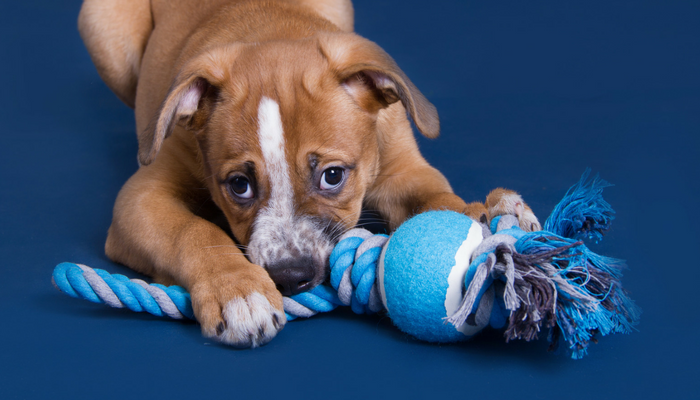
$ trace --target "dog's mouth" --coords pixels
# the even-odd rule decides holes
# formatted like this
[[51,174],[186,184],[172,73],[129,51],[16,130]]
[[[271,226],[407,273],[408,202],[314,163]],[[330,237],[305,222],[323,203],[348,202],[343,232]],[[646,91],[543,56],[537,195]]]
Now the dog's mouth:
[[281,294],[285,296],[290,296],[308,291],[325,281],[329,274],[329,257],[334,246],[333,237],[329,231],[323,228],[329,224],[318,221],[314,218],[305,216],[298,216],[289,221],[278,223],[269,220],[256,223],[248,247],[248,253],[252,262],[265,268]]
[[265,268],[281,294],[291,296],[308,291],[327,281],[330,275],[329,257],[333,249],[342,235],[354,227],[362,227],[374,233],[385,233],[388,229],[383,219],[375,212],[363,210],[357,222],[347,226],[340,221],[331,221],[313,216],[301,215],[283,218],[265,216],[257,220],[248,245],[247,254],[252,262]]
[[[308,291],[322,283],[326,283],[330,275],[330,267],[329,260],[331,252],[343,234],[354,227],[361,227],[369,230],[374,233],[386,233],[388,228],[379,213],[364,210],[356,224],[346,226],[340,222],[334,222],[308,216],[298,217],[294,225],[300,227],[296,230],[285,235],[278,236],[279,242],[275,245],[268,241],[267,246],[259,246],[266,249],[265,254],[283,255],[280,257],[272,257],[268,260],[258,263],[265,268],[280,292],[285,296],[290,296]],[[277,251],[268,251],[272,248],[277,248]],[[252,247],[255,251],[255,240]]]

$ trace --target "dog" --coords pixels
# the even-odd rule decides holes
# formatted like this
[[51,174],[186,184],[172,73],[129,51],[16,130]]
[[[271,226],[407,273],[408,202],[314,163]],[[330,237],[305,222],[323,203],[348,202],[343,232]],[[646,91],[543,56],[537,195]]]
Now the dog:
[[282,297],[306,291],[327,279],[329,254],[340,234],[356,225],[363,207],[378,211],[391,230],[415,213],[436,209],[456,210],[484,223],[502,213],[517,213],[524,230],[539,230],[539,222],[517,193],[503,189],[493,191],[484,203],[467,203],[454,194],[447,180],[420,155],[408,115],[422,135],[433,139],[440,133],[437,109],[417,89],[389,55],[376,44],[353,33],[353,8],[350,0],[85,0],[79,14],[79,31],[101,77],[123,102],[135,109],[139,169],[123,186],[116,201],[105,247],[108,257],[164,284],[179,284],[190,292],[194,311],[204,336],[238,347],[257,347],[270,341],[286,324]]

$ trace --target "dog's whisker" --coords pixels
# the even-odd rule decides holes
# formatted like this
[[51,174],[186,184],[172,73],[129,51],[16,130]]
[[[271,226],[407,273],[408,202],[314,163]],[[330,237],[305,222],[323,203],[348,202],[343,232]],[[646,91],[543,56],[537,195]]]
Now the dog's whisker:
[[330,236],[334,238],[334,239],[340,236],[337,235],[338,230],[342,230],[347,231],[348,229],[352,229],[354,227],[349,227],[345,226],[345,222],[357,217],[359,213],[353,213],[343,218],[336,222],[330,232]]
[[333,221],[332,219],[327,219],[325,226],[323,228],[324,231],[328,229],[329,229],[330,226]]
[[332,242],[336,242],[339,241],[340,237],[341,237],[346,233],[352,230],[354,228],[350,228],[338,233],[338,235],[334,238],[333,238]]
[[343,223],[351,218],[353,218],[358,214],[356,213],[352,213],[342,218],[340,218],[337,214],[333,212],[334,219],[330,220],[335,222],[332,223],[334,224],[334,228]]
[[361,211],[359,212],[355,212],[348,215],[343,218],[339,218],[334,214],[338,221],[330,220],[326,228],[329,236],[332,243],[336,242],[339,237],[350,229],[352,229],[355,225],[348,227],[344,223],[349,220],[358,217],[358,215],[361,215]]
[[338,220],[336,224],[337,225],[345,223],[347,221],[348,221],[353,218],[357,215],[357,213],[353,213],[343,218],[339,218],[338,216],[334,214]]
[[[339,224],[335,226],[335,228],[340,229],[333,232],[331,242],[335,242],[343,235],[356,227],[361,227],[362,224],[356,224],[352,226],[344,226]],[[383,220],[379,220],[375,222],[386,222]]]

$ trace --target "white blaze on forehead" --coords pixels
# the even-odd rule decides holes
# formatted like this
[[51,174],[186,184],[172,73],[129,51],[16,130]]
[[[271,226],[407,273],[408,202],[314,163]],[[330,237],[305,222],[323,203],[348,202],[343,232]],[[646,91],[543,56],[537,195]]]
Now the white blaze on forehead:
[[[289,167],[286,157],[284,132],[278,103],[264,96],[260,102],[258,110],[258,136],[264,163],[262,167],[266,172],[270,188],[270,195],[267,205],[261,209],[256,217],[248,247],[248,254],[253,263],[266,267],[287,259],[303,256],[313,257],[316,265],[325,265],[332,249],[331,243],[316,222],[309,216],[294,214],[293,193]],[[317,275],[322,278],[323,274]]]
[[291,218],[293,213],[292,200],[293,195],[288,166],[285,155],[285,145],[284,134],[279,106],[275,101],[267,97],[263,97],[260,102],[258,110],[258,136],[271,189],[268,210],[278,217],[287,216]]

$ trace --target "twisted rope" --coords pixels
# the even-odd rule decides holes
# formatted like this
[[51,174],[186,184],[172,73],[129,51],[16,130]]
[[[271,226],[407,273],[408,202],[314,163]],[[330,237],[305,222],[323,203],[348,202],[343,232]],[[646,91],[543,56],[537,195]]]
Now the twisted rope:
[[330,284],[337,292],[338,297],[342,304],[351,306],[352,310],[357,314],[374,313],[381,311],[383,307],[376,284],[376,267],[384,245],[388,240],[388,236],[381,234],[373,235],[367,230],[360,228],[355,228],[343,235],[331,254],[330,258],[331,272]]
[[307,292],[302,293],[289,297],[284,297],[283,301],[285,312],[287,316],[287,320],[290,321],[299,317],[308,318],[320,312],[328,312],[343,304],[338,298],[334,290],[326,285],[320,285]]
[[52,282],[58,289],[72,297],[84,299],[97,303],[103,303],[115,308],[126,308],[138,312],[146,312],[158,316],[167,316],[174,319],[194,319],[190,296],[184,289],[178,286],[167,287],[159,284],[149,284],[139,279],[130,279],[123,275],[115,274],[113,275],[101,269],[93,269],[84,265],[63,262],[55,267],[52,277]]
[[[360,314],[377,312],[383,308],[375,283],[376,264],[383,246],[389,238],[385,235],[372,235],[369,231],[362,229],[354,229],[342,236],[331,256],[331,282],[333,287],[326,285],[320,285],[307,292],[282,299],[288,321],[299,317],[308,318],[318,313],[331,311],[340,305],[350,305],[353,311]],[[71,263],[61,263],[53,270],[52,283],[61,291],[72,297],[83,299],[117,308],[126,308],[138,312],[146,312],[158,316],[165,316],[175,319],[195,319],[191,304],[191,298],[184,288],[177,286],[165,286],[158,284],[149,284],[139,279],[130,279],[123,275],[109,273],[100,269],[93,269],[84,265]]]
[[[116,308],[127,308],[136,312],[146,312],[160,317],[165,316],[175,319],[195,319],[191,304],[190,294],[183,288],[179,286],[166,286],[154,283],[149,284],[139,279],[130,279],[123,275],[117,274],[112,274],[100,269],[94,269],[84,265],[65,262],[56,266],[52,275],[52,282],[56,288],[69,296],[107,305]],[[287,319],[292,320],[298,317],[310,317],[319,312],[328,312],[342,304],[332,288],[324,285],[320,285],[310,291],[283,299]]]

